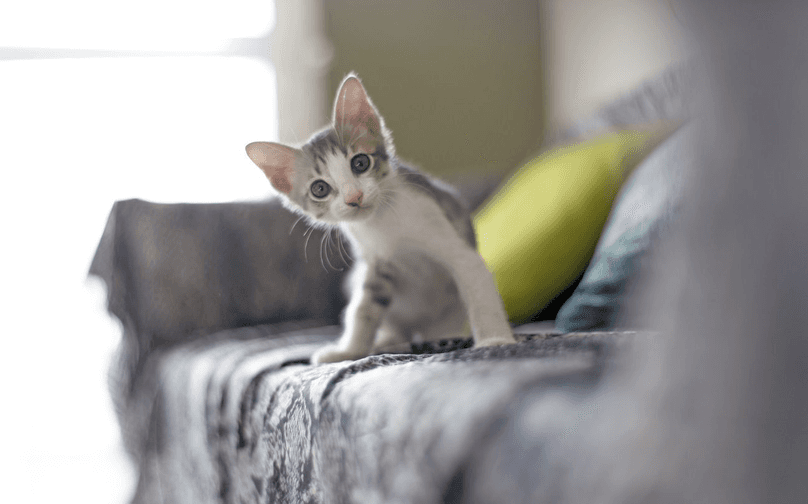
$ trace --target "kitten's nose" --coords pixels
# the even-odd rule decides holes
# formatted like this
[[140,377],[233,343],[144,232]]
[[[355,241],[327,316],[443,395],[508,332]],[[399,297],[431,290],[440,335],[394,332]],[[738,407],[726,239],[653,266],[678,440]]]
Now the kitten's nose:
[[360,207],[362,200],[364,194],[360,191],[355,191],[347,196],[345,200],[346,204],[353,207]]

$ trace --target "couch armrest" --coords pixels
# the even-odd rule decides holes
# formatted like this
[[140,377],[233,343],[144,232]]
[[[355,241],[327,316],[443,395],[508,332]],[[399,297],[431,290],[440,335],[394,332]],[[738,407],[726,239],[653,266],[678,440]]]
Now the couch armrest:
[[[312,319],[324,324],[337,323],[344,300],[341,291],[341,279],[347,267],[330,253],[332,268],[321,264],[319,246],[324,232],[313,229],[310,235],[304,221],[292,228],[298,216],[283,208],[278,200],[216,204],[159,204],[134,199],[115,202],[90,269],[90,274],[101,278],[107,285],[109,311],[123,323],[124,335],[121,357],[123,368],[127,369],[120,378],[130,386],[142,357],[155,349],[171,345],[225,328]],[[308,261],[302,260],[307,240],[309,244]]]

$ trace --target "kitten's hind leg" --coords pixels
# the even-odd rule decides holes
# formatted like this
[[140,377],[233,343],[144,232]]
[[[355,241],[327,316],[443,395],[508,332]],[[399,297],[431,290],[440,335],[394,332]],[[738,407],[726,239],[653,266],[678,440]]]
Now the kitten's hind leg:
[[316,352],[312,358],[313,364],[351,360],[367,356],[371,350],[376,332],[391,300],[391,287],[386,279],[377,274],[375,266],[361,262],[356,265],[351,278],[351,298],[345,312],[344,332],[337,343],[322,348]]

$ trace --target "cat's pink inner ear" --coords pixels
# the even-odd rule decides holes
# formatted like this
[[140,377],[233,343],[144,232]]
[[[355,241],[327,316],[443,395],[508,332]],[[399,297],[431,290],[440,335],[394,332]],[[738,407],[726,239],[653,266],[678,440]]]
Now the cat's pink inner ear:
[[344,141],[352,144],[356,147],[373,150],[379,142],[383,141],[381,131],[381,122],[377,111],[370,101],[360,81],[354,77],[349,77],[343,83],[337,95],[334,112],[334,127],[339,134],[344,137]]
[[292,189],[292,181],[295,167],[295,163],[299,154],[297,150],[280,144],[265,142],[255,142],[246,146],[247,153],[250,158],[264,173],[274,188],[282,193],[289,194]]

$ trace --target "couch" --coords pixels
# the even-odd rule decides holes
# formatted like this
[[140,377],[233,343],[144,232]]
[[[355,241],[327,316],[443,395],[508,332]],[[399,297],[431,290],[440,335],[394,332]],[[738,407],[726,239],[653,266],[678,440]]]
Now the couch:
[[[307,231],[277,200],[219,204],[155,204],[136,199],[115,203],[89,272],[107,284],[109,312],[121,321],[124,335],[110,374],[111,388],[126,447],[138,471],[134,503],[351,502],[530,502],[547,489],[547,464],[543,447],[557,437],[575,435],[542,416],[549,401],[576,400],[594,393],[604,375],[636,339],[654,336],[621,324],[625,299],[642,270],[643,259],[678,209],[676,177],[689,134],[684,127],[644,160],[623,188],[592,260],[579,279],[546,310],[538,310],[533,320],[556,319],[515,327],[517,345],[475,349],[467,339],[405,345],[393,352],[344,363],[310,366],[309,359],[315,349],[337,338],[345,297],[342,288],[346,265],[321,263],[318,248],[327,238],[320,230]],[[555,144],[570,143],[600,132],[630,128],[658,121],[683,121],[688,117],[685,71],[677,66],[554,137]],[[477,186],[460,188],[479,202],[491,185],[482,190]]]

